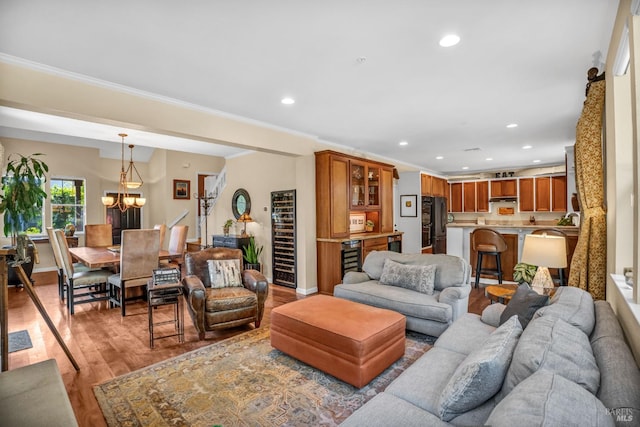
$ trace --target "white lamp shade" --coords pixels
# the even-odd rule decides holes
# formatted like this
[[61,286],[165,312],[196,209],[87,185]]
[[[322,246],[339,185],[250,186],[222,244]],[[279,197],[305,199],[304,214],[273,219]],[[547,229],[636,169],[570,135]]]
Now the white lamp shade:
[[142,205],[143,207],[146,202],[146,198],[136,198],[136,205],[140,206],[141,207]]
[[525,236],[523,252],[520,262],[537,266],[555,268],[564,268],[567,266],[566,253],[566,242],[564,237],[547,235],[536,235],[530,234]]
[[101,198],[102,200],[103,205],[108,206],[113,205],[114,201],[114,197],[104,196]]

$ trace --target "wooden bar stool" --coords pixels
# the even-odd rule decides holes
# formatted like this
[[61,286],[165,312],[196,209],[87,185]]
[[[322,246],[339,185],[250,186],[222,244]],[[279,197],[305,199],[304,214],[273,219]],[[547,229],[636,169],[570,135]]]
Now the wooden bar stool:
[[[498,277],[499,284],[502,284],[501,253],[507,250],[507,245],[503,236],[495,230],[487,228],[476,228],[471,235],[471,243],[473,250],[477,252],[477,261],[475,275],[475,288],[479,286],[480,274],[490,274]],[[483,268],[483,256],[495,256],[496,264],[496,268]]]

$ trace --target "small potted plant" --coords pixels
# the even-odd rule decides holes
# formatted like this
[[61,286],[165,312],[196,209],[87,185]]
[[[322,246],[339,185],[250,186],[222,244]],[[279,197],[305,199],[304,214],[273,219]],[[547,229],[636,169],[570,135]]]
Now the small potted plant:
[[244,258],[245,262],[244,267],[246,269],[252,269],[256,270],[261,271],[261,265],[259,259],[260,254],[262,253],[263,247],[262,245],[258,246],[256,245],[254,236],[251,236],[249,240],[248,246],[243,246]]
[[235,222],[231,219],[227,219],[223,226],[223,231],[225,236],[229,236],[231,226],[232,227],[234,223]]
[[365,231],[369,232],[373,231],[375,224],[372,220],[367,220],[365,224]]
[[513,280],[520,284],[525,283],[530,285],[537,271],[537,266],[524,263],[519,263],[514,266]]

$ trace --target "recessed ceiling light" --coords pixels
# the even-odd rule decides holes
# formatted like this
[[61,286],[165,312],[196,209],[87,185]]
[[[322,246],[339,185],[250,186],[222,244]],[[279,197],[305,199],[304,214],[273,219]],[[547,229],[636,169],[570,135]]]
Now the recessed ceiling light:
[[408,145],[408,142],[406,141],[400,141],[399,144],[400,146],[404,146]]
[[494,159],[490,157],[489,157],[485,159],[487,160],[485,161],[491,161]]
[[523,148],[521,149],[530,149],[533,147],[530,145],[526,145],[521,147]]
[[458,44],[460,40],[459,36],[454,34],[450,34],[445,36],[439,41],[439,45],[443,47],[450,47]]
[[542,161],[537,159],[532,161],[534,162],[532,163],[539,163]]
[[435,159],[440,160],[444,159],[444,157],[442,156],[436,156]]
[[295,100],[293,98],[287,97],[285,97],[281,99],[281,103],[286,105],[290,105],[295,103]]
[[518,127],[518,124],[514,123],[512,123],[505,126],[508,128],[514,128]]
[[462,170],[467,170],[470,168],[468,166],[464,166],[463,168],[462,166]]

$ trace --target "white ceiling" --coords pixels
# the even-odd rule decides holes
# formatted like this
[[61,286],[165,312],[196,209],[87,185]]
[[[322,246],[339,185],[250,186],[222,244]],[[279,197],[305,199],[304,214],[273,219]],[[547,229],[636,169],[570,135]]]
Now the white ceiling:
[[[534,2],[506,0],[397,0],[312,1],[308,0],[201,0],[186,2],[155,0],[92,2],[84,0],[3,0],[0,4],[0,53],[51,67],[289,129],[420,168],[447,174],[519,168],[564,162],[564,147],[575,143],[575,126],[583,104],[587,70],[594,65],[603,68],[618,3],[610,0],[541,0]],[[81,144],[107,140],[119,143],[118,133],[124,129],[97,129],[76,125],[66,138],[66,126],[24,116],[15,119],[16,111],[0,108],[0,134],[12,136],[19,134]],[[447,33],[457,33],[462,39],[457,46],[442,49],[437,41]],[[136,136],[135,145],[161,146],[150,135]],[[186,149],[185,141],[165,141],[173,149]],[[279,102],[283,96],[292,96],[297,102],[286,107]],[[228,147],[227,156],[240,151]],[[518,128],[505,128],[509,123],[518,123]]]

